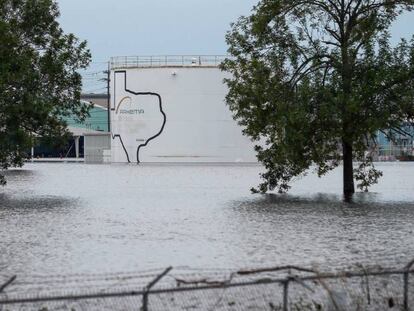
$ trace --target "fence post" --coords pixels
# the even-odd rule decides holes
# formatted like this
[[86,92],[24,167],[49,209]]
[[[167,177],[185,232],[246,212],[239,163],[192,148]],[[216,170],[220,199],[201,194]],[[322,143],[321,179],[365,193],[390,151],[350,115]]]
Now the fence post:
[[6,287],[10,285],[13,281],[14,282],[17,277],[16,274],[14,277],[13,275],[10,279],[0,286],[0,293],[2,293]]
[[408,263],[404,270],[405,270],[404,273],[404,311],[409,311],[408,301],[409,283],[409,275],[411,267],[414,265],[414,260],[412,260],[412,261]]
[[288,311],[289,307],[288,306],[288,301],[289,291],[288,293],[290,278],[288,278],[282,283],[283,285],[283,311]]
[[150,293],[150,289],[158,282],[167,274],[172,270],[172,267],[168,267],[160,274],[153,279],[144,289],[141,311],[148,311],[148,297]]

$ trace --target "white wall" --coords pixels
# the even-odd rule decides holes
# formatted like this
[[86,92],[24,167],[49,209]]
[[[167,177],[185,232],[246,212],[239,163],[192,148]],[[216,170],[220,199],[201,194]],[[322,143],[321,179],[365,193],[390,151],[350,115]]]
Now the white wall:
[[[119,138],[113,136],[120,135],[131,162],[137,162],[137,146],[148,143],[140,148],[139,157],[140,162],[256,162],[253,144],[241,134],[241,129],[232,118],[230,111],[223,101],[228,90],[222,81],[226,75],[217,68],[194,67],[144,68],[128,69],[124,72],[115,70],[111,72],[111,130],[113,139],[111,141],[113,162],[126,162],[127,158]],[[158,136],[149,142],[148,139],[159,134]],[[160,98],[161,100],[162,112],[160,108]]]
[[110,139],[109,135],[103,135],[105,134],[100,135],[92,134],[91,135],[85,134],[84,137],[84,153],[85,163],[104,163],[104,152],[110,148]]

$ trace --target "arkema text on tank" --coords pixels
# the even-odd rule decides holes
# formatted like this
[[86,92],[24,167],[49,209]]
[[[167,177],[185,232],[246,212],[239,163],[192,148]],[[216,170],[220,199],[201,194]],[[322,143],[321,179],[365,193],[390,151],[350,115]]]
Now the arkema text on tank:
[[219,69],[218,65],[225,58],[222,56],[139,56],[135,57],[115,57],[111,59],[110,86],[111,162],[138,162],[147,163],[168,162],[227,163],[238,162],[253,163],[257,162],[252,142],[242,134],[242,130],[233,119],[231,113],[225,103],[227,88],[223,81],[227,74]]

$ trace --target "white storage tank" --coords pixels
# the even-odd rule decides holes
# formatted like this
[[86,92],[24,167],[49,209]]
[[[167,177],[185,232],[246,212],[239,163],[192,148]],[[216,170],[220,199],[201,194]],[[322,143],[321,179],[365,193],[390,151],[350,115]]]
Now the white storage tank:
[[222,57],[212,56],[162,56],[158,57],[124,57],[112,58],[110,91],[111,95],[111,162],[217,162],[221,163],[238,162],[256,162],[253,144],[248,138],[242,135],[241,129],[234,120],[225,102],[227,87],[222,81],[227,75],[217,67]]

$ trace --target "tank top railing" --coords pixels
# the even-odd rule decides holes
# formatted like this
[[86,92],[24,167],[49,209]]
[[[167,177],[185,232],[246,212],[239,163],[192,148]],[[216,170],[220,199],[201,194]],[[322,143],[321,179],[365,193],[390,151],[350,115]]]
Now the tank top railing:
[[229,56],[221,55],[161,55],[157,56],[122,56],[112,57],[110,61],[111,69],[131,68],[140,67],[157,67],[180,66],[196,66],[205,67],[218,66]]

